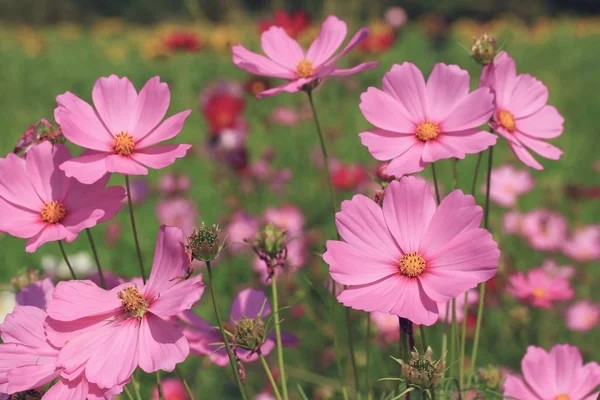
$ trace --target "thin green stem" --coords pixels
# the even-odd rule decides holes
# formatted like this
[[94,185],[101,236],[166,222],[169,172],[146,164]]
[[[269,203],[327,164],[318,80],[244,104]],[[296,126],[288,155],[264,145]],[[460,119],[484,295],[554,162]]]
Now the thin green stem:
[[282,398],[280,392],[272,374],[269,367],[267,362],[263,355],[259,350],[257,354],[258,354],[260,360],[267,376],[272,387],[276,398],[278,400],[282,400]]
[[271,285],[272,289],[273,305],[273,313],[275,317],[275,326],[276,338],[278,361],[280,373],[283,395],[284,400],[288,400],[287,380],[285,372],[285,366],[283,352],[283,348],[281,336],[280,322],[279,311],[278,294],[277,287],[277,279],[276,274],[273,274],[272,279]]
[[219,310],[217,305],[216,300],[213,282],[213,277],[211,264],[208,260],[206,263],[208,273],[209,281],[209,289],[211,294],[211,298],[217,321],[220,333],[222,338],[230,361],[230,365],[237,385],[241,395],[244,400],[248,399],[237,368],[236,361],[229,344],[229,340],[224,330],[222,321]]
[[428,346],[425,329],[423,325],[419,325],[419,329],[420,333],[422,346],[423,348],[423,352],[427,351]]
[[134,400],[134,398],[129,389],[127,386],[124,386],[124,391],[126,394],[129,400]]
[[458,185],[458,172],[457,168],[458,160],[455,158],[452,159],[453,173],[453,189],[457,189]]
[[63,244],[61,240],[59,240],[58,243],[61,253],[63,257],[70,272],[73,279],[76,280],[77,280],[77,278],[72,266],[68,258],[64,248]]
[[476,196],[476,191],[475,193],[476,187],[478,174],[483,156],[483,152],[480,152],[478,155],[475,169],[471,188],[471,193],[475,198]]
[[133,209],[129,179],[127,175],[125,175],[126,188],[130,218],[136,249],[140,270],[142,278],[144,284],[146,284],[146,275],[142,257],[141,250],[139,243],[136,226]]
[[92,236],[90,228],[86,228],[86,231],[95,260],[101,285],[102,288],[107,289],[106,281],[102,270],[96,246]]
[[452,299],[451,302],[452,321],[451,321],[450,344],[450,360],[451,364],[450,369],[452,375],[454,374],[456,365],[455,365],[457,360],[456,353],[456,331],[457,333],[456,324],[456,299]]
[[352,328],[352,323],[351,310],[348,306],[344,308],[345,311],[347,332],[348,340],[348,344],[351,361],[352,368],[354,377],[355,387],[356,392],[358,393],[360,389],[359,381],[359,377],[358,373],[354,348],[354,341]]
[[186,391],[189,400],[195,400],[195,397],[192,392],[187,381],[183,376],[180,371],[178,367],[176,365],[175,370],[175,371],[183,385]]
[[370,357],[371,325],[372,327],[371,315],[370,313],[366,313],[367,317],[366,340],[365,346],[366,350],[366,360],[365,373],[364,371],[365,376],[366,386],[368,394],[368,398],[372,394],[373,390],[370,377]]
[[434,184],[436,199],[438,206],[440,203],[440,194],[438,184],[436,171],[435,167],[435,163],[431,163],[432,175]]
[[460,358],[459,381],[462,387],[464,384],[463,380],[464,378],[464,369],[466,346],[466,326],[468,307],[468,291],[464,293],[463,319],[461,330]]
[[140,388],[139,383],[134,374],[132,377],[131,377],[135,395],[137,400],[142,400],[142,398],[140,392]]
[[163,393],[161,379],[159,371],[156,371],[155,376],[156,378],[157,390],[159,398],[159,400],[164,400],[164,395]]

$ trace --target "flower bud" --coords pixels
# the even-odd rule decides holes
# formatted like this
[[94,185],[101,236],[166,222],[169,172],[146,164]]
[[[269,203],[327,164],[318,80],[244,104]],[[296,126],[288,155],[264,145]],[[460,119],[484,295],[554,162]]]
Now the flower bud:
[[264,323],[258,315],[254,320],[244,316],[241,320],[236,323],[236,329],[235,327],[233,342],[235,346],[250,350],[258,350],[263,343],[265,338],[265,330]]
[[283,251],[286,246],[285,239],[286,241],[286,231],[279,228],[272,224],[267,224],[257,235],[255,244],[257,248],[271,257],[275,257]]
[[493,62],[494,59],[498,50],[496,38],[487,34],[485,34],[479,37],[474,37],[472,46],[471,50],[471,54],[474,60],[482,65],[487,65]]
[[222,249],[223,245],[219,237],[220,230],[218,225],[213,225],[209,227],[202,223],[199,229],[195,229],[188,239],[188,249],[194,258],[200,261],[208,262],[214,260]]
[[398,360],[402,367],[402,373],[406,378],[408,384],[416,385],[424,389],[430,388],[436,385],[440,380],[444,367],[442,359],[435,361],[432,358],[433,351],[429,346],[423,355],[419,355],[418,350],[415,349],[411,354],[411,358],[408,363],[402,360]]
[[379,181],[383,184],[384,183],[389,183],[396,179],[397,178],[393,175],[389,174],[387,171],[389,164],[389,162],[384,162],[379,165],[376,171],[376,176]]

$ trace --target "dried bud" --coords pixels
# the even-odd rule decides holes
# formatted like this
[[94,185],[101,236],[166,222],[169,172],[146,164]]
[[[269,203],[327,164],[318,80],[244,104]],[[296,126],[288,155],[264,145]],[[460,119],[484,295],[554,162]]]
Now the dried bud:
[[489,365],[484,368],[479,368],[478,373],[479,377],[486,385],[490,389],[494,390],[498,389],[502,386],[504,379],[501,369],[495,366]]
[[493,62],[497,52],[497,43],[496,38],[487,34],[485,34],[479,37],[474,37],[472,46],[471,51],[472,56],[475,61],[482,65],[487,65]]
[[258,350],[263,343],[265,338],[265,328],[264,323],[258,315],[254,320],[247,317],[244,317],[236,323],[236,329],[235,327],[233,342],[235,346],[250,350]]
[[283,251],[286,246],[285,239],[286,241],[286,231],[279,228],[272,224],[267,224],[257,235],[255,245],[260,250],[273,258]]
[[376,176],[379,181],[383,184],[384,183],[389,183],[397,179],[394,175],[389,174],[387,171],[389,164],[389,162],[385,162],[381,164],[377,168],[376,172]]
[[444,367],[443,361],[442,359],[435,361],[432,358],[433,351],[429,346],[423,355],[419,355],[418,350],[411,352],[411,358],[408,364],[402,360],[397,361],[402,365],[402,374],[406,377],[408,384],[416,385],[424,389],[430,388],[436,385],[440,380]]
[[223,244],[219,238],[220,229],[218,225],[213,225],[209,227],[202,223],[199,229],[195,229],[188,239],[188,250],[195,259],[206,262],[214,260],[222,249]]
[[39,391],[35,390],[27,390],[27,391],[16,393],[9,396],[9,400],[38,400],[42,399],[42,395]]

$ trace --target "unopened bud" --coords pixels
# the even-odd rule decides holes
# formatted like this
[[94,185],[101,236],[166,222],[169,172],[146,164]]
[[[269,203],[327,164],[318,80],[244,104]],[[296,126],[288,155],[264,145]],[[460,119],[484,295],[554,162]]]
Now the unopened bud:
[[275,257],[283,251],[286,245],[285,241],[286,239],[286,231],[279,228],[272,224],[267,224],[257,235],[255,245],[259,249],[271,257]]
[[376,176],[378,180],[382,183],[387,183],[391,182],[397,178],[393,175],[389,174],[387,170],[388,170],[389,162],[385,162],[381,164],[377,168],[376,172]]
[[252,350],[258,349],[263,344],[265,337],[265,330],[264,323],[258,315],[254,320],[247,317],[244,317],[236,323],[233,342],[237,346],[245,349]]
[[403,359],[398,361],[402,367],[402,373],[406,378],[408,384],[413,384],[425,389],[435,386],[441,378],[444,367],[442,359],[435,361],[432,358],[433,351],[429,346],[423,355],[419,355],[418,350],[415,349],[411,354],[411,358],[407,364]]
[[206,262],[214,260],[222,249],[223,245],[219,237],[220,230],[218,225],[213,225],[209,227],[202,223],[199,229],[195,229],[188,239],[188,248],[194,258],[198,260]]
[[472,56],[475,61],[482,65],[487,65],[493,62],[497,52],[497,43],[496,38],[490,35],[485,34],[479,37],[474,37],[472,46],[471,51]]

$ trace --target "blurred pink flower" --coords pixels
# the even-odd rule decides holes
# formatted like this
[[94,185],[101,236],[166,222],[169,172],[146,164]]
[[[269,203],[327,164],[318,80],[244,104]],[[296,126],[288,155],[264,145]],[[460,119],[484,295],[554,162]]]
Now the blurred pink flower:
[[53,241],[62,240],[72,243],[83,229],[92,227],[113,217],[121,206],[121,201],[126,194],[122,187],[105,187],[108,180],[108,176],[90,185],[86,185],[66,176],[58,167],[65,161],[71,159],[71,155],[67,147],[61,144],[53,145],[46,141],[30,149],[25,160],[11,153],[5,158],[0,158],[0,214],[6,217],[0,220],[0,232],[5,232],[17,237],[27,239],[26,252],[35,252],[42,244]]
[[527,400],[594,400],[600,392],[593,392],[600,383],[600,365],[593,361],[584,365],[580,351],[576,347],[566,344],[557,344],[548,352],[539,347],[529,346],[521,363],[523,378],[512,375],[507,376],[503,386],[504,394],[508,398]]
[[503,232],[507,234],[521,234],[521,228],[523,220],[523,215],[518,211],[507,211],[503,216]]
[[571,331],[585,332],[594,328],[600,321],[600,305],[599,305],[588,300],[582,300],[575,303],[568,308],[566,315],[566,325]]
[[[511,207],[515,205],[519,196],[532,190],[535,185],[533,178],[527,170],[516,170],[512,165],[506,164],[492,170],[492,183],[490,191],[490,199],[499,205],[505,207]],[[482,185],[481,192],[486,193],[486,185]]]
[[[132,179],[130,182],[131,194],[131,199],[133,204],[142,204],[147,198],[149,194],[149,186],[145,179],[141,178],[136,179]],[[123,202],[126,203],[128,199],[124,199]]]
[[479,227],[482,217],[482,208],[477,206],[473,197],[456,190],[451,193],[437,206],[433,195],[426,181],[409,176],[389,184],[386,189],[382,209],[373,200],[361,195],[356,195],[349,201],[343,202],[341,210],[336,216],[337,229],[344,241],[327,240],[327,250],[323,257],[329,266],[332,278],[340,284],[349,286],[337,298],[341,303],[358,310],[387,312],[408,319],[416,324],[431,325],[438,320],[438,303],[447,301],[493,277],[497,271],[500,252],[490,233]]
[[81,156],[62,163],[61,168],[67,175],[87,184],[94,183],[108,173],[118,173],[126,175],[146,175],[149,168],[160,169],[170,165],[177,159],[184,156],[191,145],[184,144],[154,145],[166,140],[174,138],[181,130],[185,121],[191,110],[181,112],[169,118],[159,125],[165,115],[170,103],[170,92],[167,84],[160,81],[159,77],[154,77],[148,81],[138,94],[129,79],[112,75],[108,78],[102,77],[97,80],[92,91],[92,97],[95,109],[69,91],[56,97],[58,106],[55,110],[55,118],[61,127],[66,138],[77,145],[87,148]]
[[391,26],[396,29],[398,29],[405,25],[408,19],[407,13],[402,7],[396,6],[392,6],[385,11],[384,18],[387,24]]
[[562,245],[562,252],[569,257],[575,260],[583,262],[600,259],[600,225],[589,225],[582,228],[576,229],[574,231],[571,235]]
[[271,114],[270,120],[277,124],[285,126],[292,126],[298,124],[300,121],[300,116],[298,112],[291,108],[283,106],[279,106],[274,109]]
[[228,224],[226,228],[226,234],[228,246],[227,248],[234,253],[246,252],[250,250],[250,246],[244,242],[247,240],[254,240],[255,237],[260,227],[260,222],[258,218],[249,215],[243,211],[239,210],[232,213]]
[[162,225],[157,236],[154,262],[147,285],[124,283],[109,291],[100,288],[90,281],[74,281],[62,282],[57,285],[48,309],[49,317],[46,321],[46,333],[49,341],[54,345],[62,348],[57,363],[64,368],[63,376],[72,377],[80,375],[83,371],[87,379],[101,387],[110,388],[129,379],[137,367],[148,373],[163,370],[170,372],[189,355],[189,345],[180,327],[172,323],[171,318],[191,308],[200,298],[204,290],[201,274],[185,280],[183,279],[189,267],[189,259],[185,248],[186,240],[181,229]]
[[571,287],[569,280],[560,276],[554,276],[550,274],[542,268],[536,268],[524,273],[520,271],[509,276],[509,285],[507,285],[506,291],[520,300],[530,304],[535,307],[551,309],[555,301],[566,301],[574,297],[574,291]]
[[254,400],[276,400],[276,399],[270,392],[265,390],[257,394],[254,398]]
[[490,87],[495,93],[495,99],[496,109],[493,116],[493,120],[490,124],[496,132],[506,139],[510,147],[517,157],[526,165],[542,171],[543,167],[531,154],[528,149],[547,159],[558,160],[563,152],[544,140],[558,137],[562,133],[564,120],[555,107],[547,105],[548,97],[548,90],[542,82],[528,74],[517,75],[515,61],[505,52],[501,52],[492,63],[486,66],[483,70],[480,81],[480,87]]
[[49,278],[45,278],[45,279],[35,282],[25,287],[16,294],[16,306],[34,306],[45,311],[52,297],[54,286],[52,282]]
[[[442,303],[438,303],[439,309],[439,321],[444,322],[451,323],[453,319],[452,305],[451,301]],[[456,296],[456,317],[457,323],[461,323],[465,317],[464,310],[464,293]],[[478,291],[474,290],[469,290],[468,295],[467,302],[468,306],[473,305],[478,303],[479,299],[479,295]],[[446,316],[446,308],[449,304],[449,314],[450,315]]]
[[121,224],[117,221],[111,221],[106,225],[105,236],[105,241],[109,247],[114,247],[118,243],[121,238],[122,234],[122,228]]
[[551,277],[560,277],[570,279],[575,276],[575,267],[568,265],[560,266],[553,260],[548,259],[544,261],[541,268],[548,273]]
[[191,186],[191,181],[188,175],[181,174],[167,173],[160,177],[158,185],[159,189],[163,194],[168,196],[178,194],[184,194],[188,192]]
[[334,187],[339,190],[354,191],[358,190],[358,188],[365,185],[370,180],[365,166],[359,163],[343,163],[336,159],[330,159],[330,167],[331,181]]
[[360,108],[365,118],[376,127],[360,134],[362,143],[367,147],[374,158],[381,161],[391,160],[387,173],[397,176],[422,171],[428,163],[453,157],[463,159],[465,155],[478,153],[495,144],[497,139],[495,135],[477,128],[488,121],[494,110],[494,97],[489,88],[481,88],[469,93],[469,73],[455,65],[436,64],[426,83],[421,72],[414,64],[406,62],[400,65],[396,64],[383,77],[383,90],[371,87],[361,95]]
[[378,328],[379,332],[378,336],[383,342],[388,343],[396,343],[399,339],[400,333],[398,316],[392,314],[375,311],[370,313],[370,318],[374,325]]
[[542,251],[557,251],[562,247],[566,239],[567,231],[567,220],[560,214],[553,211],[542,209],[538,209],[528,212],[523,218],[521,228],[521,232],[527,239],[532,248]]
[[159,201],[159,202],[156,206],[156,214],[158,219],[161,224],[180,227],[183,231],[186,237],[190,235],[196,225],[198,217],[198,211],[193,201],[189,199],[181,197],[176,197]]
[[347,24],[334,16],[328,16],[323,23],[319,36],[310,46],[307,52],[303,50],[297,41],[288,36],[284,29],[279,27],[272,27],[261,34],[261,46],[267,57],[251,52],[241,45],[233,46],[233,61],[236,66],[253,74],[289,80],[286,84],[258,93],[257,98],[275,95],[282,92],[294,93],[300,90],[306,85],[333,76],[346,76],[376,67],[379,62],[370,62],[361,64],[349,69],[344,69],[334,66],[336,62],[367,37],[368,32],[366,28],[359,30],[341,52],[334,56],[333,55],[343,42],[347,34]]
[[287,204],[289,205],[283,205],[277,208],[275,207],[267,207],[264,213],[264,218],[267,223],[271,223],[282,229],[286,230],[290,239],[296,236],[301,236],[305,222],[305,217],[301,210],[295,205]]
[[[163,378],[161,381],[161,391],[163,396],[162,399],[165,400],[190,400],[188,396],[184,386],[180,379],[173,378]],[[151,400],[159,400],[159,393],[158,388],[159,387],[155,386],[152,391],[152,395]]]

